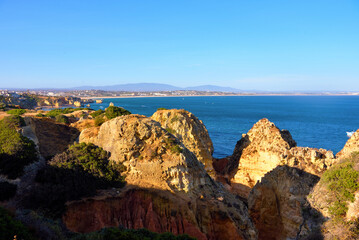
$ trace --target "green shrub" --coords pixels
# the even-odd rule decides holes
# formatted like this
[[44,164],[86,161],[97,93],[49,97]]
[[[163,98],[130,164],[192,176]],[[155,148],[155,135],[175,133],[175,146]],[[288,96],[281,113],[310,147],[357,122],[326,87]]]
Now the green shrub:
[[131,229],[117,228],[114,227],[110,228],[105,228],[97,232],[90,233],[84,234],[79,234],[72,240],[195,240],[195,238],[190,237],[186,234],[180,235],[175,236],[174,234],[170,233],[155,233],[150,231],[146,229]]
[[327,189],[336,197],[335,201],[331,203],[329,210],[332,215],[336,217],[344,216],[347,210],[347,202],[349,201],[353,202],[355,197],[354,193],[359,189],[358,178],[359,174],[354,168],[355,162],[353,158],[337,164],[328,170],[323,174],[322,179],[323,183],[326,184]]
[[73,112],[80,110],[93,110],[90,108],[60,108],[56,109],[53,109],[47,112],[46,115],[46,116],[54,118],[59,115],[72,113]]
[[93,118],[95,118],[103,114],[104,112],[106,112],[101,109],[98,110],[90,114]]
[[108,120],[112,119],[116,117],[124,115],[128,115],[132,113],[127,110],[126,109],[114,106],[110,106],[106,109],[105,114]]
[[161,108],[157,108],[157,111],[162,110],[169,110],[167,108],[159,107]]
[[23,170],[25,166],[37,160],[37,155],[34,142],[27,138],[21,135],[16,129],[24,123],[22,123],[23,119],[18,116],[14,116],[10,117],[7,117],[0,121],[0,173],[5,175],[11,179],[15,179],[23,174]]
[[9,114],[19,116],[27,112],[26,111],[25,109],[13,109],[6,112]]
[[9,212],[4,209],[0,207],[0,239],[9,240],[13,240],[16,235],[16,239],[27,240],[31,240],[35,239],[28,229],[19,221],[14,219],[10,214]]
[[100,115],[96,117],[95,120],[95,124],[94,122],[95,126],[100,126],[106,121],[104,117],[104,115]]
[[125,169],[122,164],[117,164],[109,160],[110,154],[101,148],[96,146],[93,144],[77,143],[69,147],[69,148],[66,152],[57,155],[50,161],[49,165],[60,168],[65,169],[71,169],[77,171],[82,171],[88,173],[97,178],[105,180],[109,186],[122,186],[124,182],[124,178],[120,175]]
[[5,125],[12,128],[19,128],[23,126],[25,126],[25,122],[23,118],[21,116],[15,115],[11,115],[6,117],[2,120],[4,125]]
[[47,116],[41,113],[39,113],[35,115],[37,116],[35,117],[45,117]]
[[166,131],[174,135],[176,132],[174,129],[168,127],[167,126]]
[[56,155],[48,164],[48,166],[38,172],[36,176],[35,181],[39,184],[29,196],[23,200],[24,207],[43,210],[45,214],[55,217],[59,217],[65,209],[65,202],[95,195],[97,189],[105,189],[111,187],[123,187],[125,183],[124,177],[121,174],[125,169],[123,165],[114,163],[109,161],[109,153],[98,147],[92,144],[81,143],[70,146],[66,152]]
[[7,105],[5,103],[1,102],[0,103],[0,110],[5,110],[5,109]]
[[71,123],[69,122],[69,118],[67,116],[63,115],[57,115],[55,118],[56,122],[67,124]]
[[0,182],[0,201],[3,201],[8,200],[14,196],[15,196],[17,188],[17,185],[6,182]]

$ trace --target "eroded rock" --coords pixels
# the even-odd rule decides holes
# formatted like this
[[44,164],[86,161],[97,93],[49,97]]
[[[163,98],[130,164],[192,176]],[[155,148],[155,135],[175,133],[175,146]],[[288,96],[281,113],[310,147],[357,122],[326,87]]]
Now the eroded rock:
[[249,213],[257,228],[259,233],[259,239],[267,240],[276,239],[274,240],[289,239],[298,239],[302,236],[306,236],[312,233],[319,224],[313,218],[315,210],[311,209],[310,205],[306,198],[315,184],[319,181],[319,177],[298,169],[287,166],[279,166],[269,172],[254,186],[249,195],[248,202]]
[[[200,239],[256,239],[256,231],[248,215],[248,211],[245,204],[228,192],[211,178],[204,169],[203,164],[199,162],[194,154],[190,151],[173,135],[161,127],[160,123],[144,116],[138,115],[129,115],[115,118],[102,124],[100,128],[86,129],[82,132],[79,138],[81,142],[91,142],[110,152],[112,161],[121,162],[127,167],[126,180],[129,186],[133,186],[140,191],[145,190],[150,198],[143,199],[141,194],[136,196],[132,202],[137,202],[138,206],[129,207],[128,211],[132,213],[127,218],[132,218],[128,225],[139,227],[145,226],[157,232],[166,231],[194,234]],[[132,204],[120,195],[110,199],[93,200],[71,203],[68,207],[69,211],[65,216],[65,223],[71,230],[80,231],[93,231],[105,226],[117,226],[119,220],[114,220],[124,212],[115,207],[120,204]],[[113,211],[119,214],[103,217],[114,219],[110,221],[97,220],[99,212],[98,204],[102,206],[105,212],[109,209],[108,214]],[[84,202],[86,211],[78,215],[86,214],[76,221],[76,210]],[[157,222],[150,225],[140,223],[146,213],[149,213],[149,221]],[[84,229],[77,229],[76,224],[81,218],[81,225],[90,227]],[[171,220],[171,211],[176,219]],[[158,204],[165,206],[157,209]],[[100,221],[93,226],[93,221]]]
[[159,122],[163,128],[170,132],[180,140],[188,150],[192,151],[196,155],[197,159],[205,165],[205,169],[209,172],[213,171],[212,163],[213,145],[207,130],[202,121],[195,116],[191,113],[185,110],[172,109],[170,110],[159,110],[152,115],[152,119]]

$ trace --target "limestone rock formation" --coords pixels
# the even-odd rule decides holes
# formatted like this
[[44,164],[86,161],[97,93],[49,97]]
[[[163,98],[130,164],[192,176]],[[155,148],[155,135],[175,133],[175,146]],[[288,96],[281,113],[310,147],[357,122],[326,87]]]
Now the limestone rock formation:
[[195,116],[191,113],[185,110],[171,109],[173,110],[159,110],[153,114],[151,118],[156,121],[160,123],[162,127],[171,133],[179,139],[185,146],[188,149],[194,153],[199,161],[200,161],[205,165],[205,169],[209,172],[213,171],[212,163],[213,145],[207,130],[202,121]]
[[338,153],[336,154],[337,158],[344,158],[349,156],[354,152],[359,151],[359,128],[350,138],[346,143],[343,149]]
[[309,193],[315,184],[319,181],[319,177],[298,169],[287,166],[278,166],[263,177],[261,181],[256,184],[251,191],[248,198],[248,206],[250,215],[258,230],[259,234],[259,239],[268,240],[297,239],[301,236],[306,236],[313,233],[318,225],[312,217],[315,210],[311,209],[306,197]]
[[[79,231],[93,231],[105,226],[116,226],[120,223],[137,228],[145,226],[151,230],[159,232],[168,231],[192,234],[199,239],[256,239],[256,231],[249,217],[245,204],[224,189],[209,176],[194,154],[185,147],[178,139],[161,127],[159,123],[147,117],[138,115],[128,115],[115,118],[102,124],[100,128],[89,128],[84,130],[79,137],[81,142],[91,142],[110,152],[112,161],[121,162],[127,167],[126,178],[128,186],[132,186],[137,189],[130,192],[124,190],[116,196],[97,200],[93,199],[70,203],[67,212],[64,217],[64,222],[70,230]],[[76,212],[76,209],[86,209],[83,211]],[[128,209],[121,208],[123,203]],[[146,218],[146,223],[141,220]],[[99,211],[98,206],[103,210]],[[79,226],[88,226],[83,228]]]
[[40,153],[44,158],[48,158],[53,156],[66,150],[68,146],[74,143],[78,137],[80,133],[76,128],[70,127],[66,125],[57,123],[52,120],[47,118],[43,118],[25,117],[26,128],[24,126],[23,134],[31,139],[38,145]]
[[267,119],[261,119],[250,129],[248,133],[243,135],[241,140],[238,141],[233,154],[230,158],[224,172],[234,179],[230,180],[233,191],[244,197],[246,197],[253,186],[268,172],[280,165],[287,165],[299,168],[313,174],[320,175],[324,170],[335,162],[333,152],[322,149],[317,149],[300,147],[296,147],[296,143],[292,138],[288,130],[280,130],[271,122]]

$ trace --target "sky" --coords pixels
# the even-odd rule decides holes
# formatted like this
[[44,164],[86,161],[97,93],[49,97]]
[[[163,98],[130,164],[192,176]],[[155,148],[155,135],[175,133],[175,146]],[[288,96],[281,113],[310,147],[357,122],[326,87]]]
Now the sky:
[[132,83],[163,83],[183,87],[209,84],[232,87],[245,90],[290,91],[296,90],[313,91],[359,91],[359,0],[353,0],[250,0],[227,0],[223,1],[201,0],[118,0],[114,1],[68,0],[55,1],[19,0],[0,0],[0,88],[66,88],[87,85],[99,86]]

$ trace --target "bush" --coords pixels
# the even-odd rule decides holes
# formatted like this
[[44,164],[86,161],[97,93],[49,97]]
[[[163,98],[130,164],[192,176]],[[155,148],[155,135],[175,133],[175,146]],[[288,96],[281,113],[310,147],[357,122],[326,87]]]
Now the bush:
[[14,196],[15,196],[17,188],[17,185],[6,182],[0,182],[0,201],[3,201],[8,200]]
[[22,118],[18,116],[13,116],[11,117],[7,117],[0,121],[0,174],[3,174],[7,176],[11,179],[15,179],[23,174],[23,170],[25,166],[37,160],[37,154],[34,142],[27,138],[23,136],[15,130],[22,124]]
[[36,176],[35,181],[40,183],[28,197],[24,199],[23,204],[28,208],[43,210],[45,214],[55,217],[59,217],[65,209],[65,202],[95,195],[97,189],[105,189],[111,187],[123,187],[125,183],[124,178],[121,174],[125,169],[123,165],[113,163],[108,160],[110,154],[100,148],[92,144],[81,143],[70,146],[66,152],[56,155],[45,168],[39,171]]
[[6,106],[6,104],[2,102],[0,102],[0,110],[5,110]]
[[9,114],[19,116],[27,112],[26,111],[25,109],[13,109],[6,112]]
[[359,173],[354,169],[355,161],[358,159],[348,159],[334,166],[328,170],[323,174],[322,179],[323,183],[326,184],[327,189],[336,197],[335,201],[331,203],[329,210],[332,215],[336,217],[344,216],[347,211],[347,202],[349,201],[353,202],[355,197],[354,193],[359,189],[358,179]]
[[162,108],[157,108],[157,111],[162,110],[169,110],[166,108],[160,107]]
[[56,122],[67,124],[71,123],[69,122],[69,118],[67,116],[63,115],[57,115],[55,118]]
[[35,117],[45,117],[47,116],[41,113],[39,113],[35,115],[37,116]]
[[53,109],[47,112],[46,115],[46,116],[54,118],[59,115],[72,113],[73,112],[80,110],[93,110],[89,108],[60,108],[58,109]]
[[0,239],[9,240],[13,240],[16,235],[16,239],[27,240],[31,240],[35,239],[30,232],[20,221],[16,220],[11,216],[9,212],[4,209],[0,207]]
[[106,121],[103,115],[100,115],[95,118],[95,124],[94,122],[95,126],[100,126]]
[[101,109],[98,110],[90,114],[93,118],[95,118],[103,114],[104,113],[106,112]]
[[146,229],[129,229],[117,228],[113,227],[111,228],[105,228],[97,232],[90,233],[84,234],[79,234],[72,239],[75,240],[130,240],[195,240],[195,238],[190,237],[185,234],[176,236],[171,233],[155,233],[150,231]]
[[116,117],[124,115],[128,115],[132,113],[127,110],[123,108],[112,106],[110,106],[106,109],[105,114],[108,120],[112,119]]

